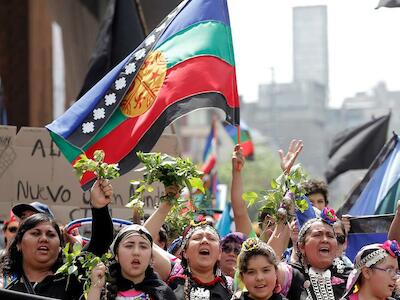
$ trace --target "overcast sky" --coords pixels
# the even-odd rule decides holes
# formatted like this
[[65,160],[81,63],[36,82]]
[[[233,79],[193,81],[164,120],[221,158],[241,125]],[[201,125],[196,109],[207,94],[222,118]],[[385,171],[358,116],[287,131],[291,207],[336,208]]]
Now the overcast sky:
[[357,92],[371,90],[380,81],[385,80],[390,90],[400,90],[400,8],[382,8],[374,10],[379,0],[241,0],[228,0],[232,28],[236,61],[239,93],[244,96],[244,101],[253,101],[257,99],[258,84],[271,81],[271,66],[275,71],[275,82],[290,82],[293,76],[292,65],[292,6],[298,6],[324,4],[328,6],[328,32],[330,91],[330,104],[335,107],[340,106],[344,98],[352,96]]

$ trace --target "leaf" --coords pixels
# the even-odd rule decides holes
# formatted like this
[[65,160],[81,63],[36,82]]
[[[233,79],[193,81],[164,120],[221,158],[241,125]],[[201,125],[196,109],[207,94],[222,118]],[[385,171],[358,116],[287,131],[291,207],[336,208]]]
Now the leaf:
[[75,274],[77,274],[77,270],[78,270],[77,266],[73,265],[69,267],[68,270],[68,275]]
[[56,272],[56,274],[65,273],[67,271],[68,267],[69,266],[65,264],[61,266],[60,266]]
[[152,193],[154,190],[154,188],[150,185],[148,186],[147,187],[147,192]]
[[204,185],[202,179],[198,178],[192,178],[190,179],[189,180],[189,181],[192,187],[197,189],[201,191],[203,193],[205,193]]
[[77,256],[77,255],[81,253],[81,251],[82,247],[80,243],[75,243],[73,246],[73,255]]
[[304,199],[300,199],[302,200],[296,200],[296,205],[299,210],[303,213],[309,208],[307,201]]
[[104,158],[105,158],[105,154],[103,150],[96,150],[93,155],[95,161],[98,162],[103,162]]
[[144,191],[146,187],[145,185],[140,185],[139,187],[135,189],[135,193],[140,193]]
[[271,182],[271,187],[272,189],[276,189],[278,186],[278,184],[276,180],[274,179],[272,179]]
[[250,206],[254,205],[254,204],[258,198],[258,197],[257,193],[253,192],[246,192],[244,193],[243,193],[242,197],[247,203],[248,201],[248,206]]

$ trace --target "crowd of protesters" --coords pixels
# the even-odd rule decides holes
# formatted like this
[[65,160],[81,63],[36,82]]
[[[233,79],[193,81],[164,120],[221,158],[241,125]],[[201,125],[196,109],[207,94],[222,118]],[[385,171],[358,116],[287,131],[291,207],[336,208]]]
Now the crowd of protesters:
[[[107,265],[101,262],[91,268],[89,289],[84,292],[84,283],[79,278],[84,270],[77,269],[70,277],[56,271],[66,262],[62,254],[66,241],[72,244],[82,242],[77,234],[71,235],[56,223],[55,217],[47,205],[37,202],[15,205],[3,225],[4,245],[0,258],[1,277],[0,288],[58,299],[145,299],[205,300],[210,299],[248,299],[261,300],[270,299],[317,300],[349,299],[354,300],[397,298],[400,291],[397,287],[400,276],[398,261],[400,256],[399,239],[400,213],[398,209],[388,235],[392,239],[380,244],[371,244],[360,249],[353,263],[345,254],[350,223],[348,215],[338,219],[328,205],[328,192],[326,183],[310,179],[303,187],[313,207],[314,216],[301,222],[295,218],[291,221],[276,220],[266,211],[258,216],[258,228],[254,228],[243,198],[242,170],[246,166],[241,147],[236,145],[232,157],[231,201],[236,231],[221,238],[213,223],[203,215],[198,215],[174,241],[168,241],[168,228],[164,223],[171,208],[170,202],[162,201],[154,212],[143,223],[125,226],[115,233],[108,208],[113,191],[111,183],[107,180],[97,180],[91,190],[92,229],[90,240],[82,249],[99,257],[110,250],[112,255]],[[303,147],[302,141],[292,140],[287,153],[280,151],[282,172],[288,174]],[[180,196],[179,188],[173,185],[165,187],[165,193],[176,197]]]

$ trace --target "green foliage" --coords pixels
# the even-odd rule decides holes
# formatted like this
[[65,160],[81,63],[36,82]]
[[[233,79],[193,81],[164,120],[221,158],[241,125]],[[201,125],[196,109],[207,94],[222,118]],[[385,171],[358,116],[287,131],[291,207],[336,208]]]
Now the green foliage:
[[181,235],[188,224],[190,224],[190,221],[195,219],[195,213],[196,207],[191,207],[186,199],[179,198],[176,203],[171,209],[166,218],[165,222],[168,226],[169,230],[168,231],[168,235],[169,239],[173,240]]
[[105,154],[103,150],[96,150],[93,156],[93,160],[88,158],[85,154],[81,154],[79,160],[77,160],[73,166],[77,173],[77,174],[81,180],[84,173],[88,171],[94,172],[98,179],[112,179],[116,178],[120,176],[118,164],[108,164],[104,162]]
[[[143,214],[143,203],[142,199],[145,191],[152,192],[153,189],[152,184],[155,182],[161,182],[165,187],[174,186],[180,191],[186,186],[191,194],[192,189],[197,189],[203,193],[205,192],[202,179],[203,173],[197,169],[191,160],[187,158],[173,157],[166,154],[156,153],[148,153],[138,152],[137,154],[144,167],[136,171],[144,171],[143,180],[139,181],[131,181],[132,184],[137,185],[134,195],[129,199],[131,200],[126,206],[136,209],[141,214]],[[160,201],[167,201],[171,203],[172,207],[167,219],[171,230],[179,231],[193,219],[195,208],[192,202],[182,199],[177,199],[175,194],[171,193],[161,197]]]
[[[93,269],[95,267],[102,261],[108,268],[112,254],[109,252],[105,253],[102,257],[95,256],[92,252],[82,252],[82,248],[81,244],[77,243],[73,245],[72,252],[69,252],[70,246],[68,242],[63,251],[63,257],[65,262],[56,272],[56,274],[63,274],[68,277],[66,288],[67,289],[69,284],[70,276],[76,276],[77,280],[81,282],[82,280],[84,283],[84,293],[85,299],[87,299],[87,295],[91,285],[91,281],[90,276]],[[106,274],[107,276],[110,274]]]
[[308,208],[307,202],[304,198],[305,192],[303,184],[306,179],[306,176],[303,172],[299,164],[294,166],[293,166],[289,174],[282,174],[275,179],[271,179],[271,189],[269,189],[262,191],[258,194],[254,192],[247,192],[243,194],[243,199],[247,202],[250,207],[256,204],[260,205],[259,211],[266,211],[277,221],[282,219],[287,222],[293,218],[295,209],[297,209],[303,212]]
[[[144,171],[143,175],[144,179],[140,181],[131,181],[131,183],[138,186],[135,190],[135,194],[131,197],[131,201],[125,206],[132,207],[141,206],[137,203],[140,203],[145,191],[152,192],[154,187],[150,186],[155,182],[162,182],[166,187],[171,186],[176,186],[180,191],[183,187],[187,187],[191,191],[194,187],[204,193],[203,183],[201,179],[203,173],[197,169],[190,159],[186,158],[186,159],[178,157],[176,158],[166,154],[156,153],[148,153],[138,152],[137,154],[144,167],[136,170],[139,171]],[[176,201],[175,194],[168,194],[161,197],[161,201],[170,201],[173,205]]]

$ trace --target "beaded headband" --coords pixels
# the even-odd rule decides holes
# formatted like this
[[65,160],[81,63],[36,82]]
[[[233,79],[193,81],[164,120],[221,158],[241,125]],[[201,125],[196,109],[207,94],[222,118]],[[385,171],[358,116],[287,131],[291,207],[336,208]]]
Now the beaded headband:
[[387,257],[389,255],[386,250],[382,249],[377,249],[377,250],[369,254],[354,265],[355,270],[356,269],[360,269],[365,266],[366,267],[370,267],[375,264]]
[[242,247],[242,251],[245,252],[249,252],[261,249],[261,248],[265,248],[264,244],[260,239],[256,238],[250,238],[243,242]]
[[318,221],[321,221],[331,226],[336,222],[337,218],[335,212],[332,208],[325,207],[320,213],[320,217],[311,219],[306,222],[301,228],[298,234],[298,240],[301,241],[303,237],[312,224]]
[[196,219],[191,221],[189,226],[184,231],[181,245],[181,249],[185,248],[188,241],[195,231],[206,228],[210,229],[213,232],[219,237],[219,234],[215,228],[210,224],[208,222],[204,216],[200,215]]

